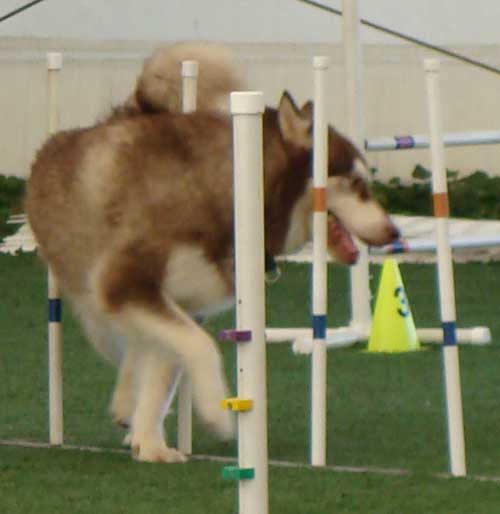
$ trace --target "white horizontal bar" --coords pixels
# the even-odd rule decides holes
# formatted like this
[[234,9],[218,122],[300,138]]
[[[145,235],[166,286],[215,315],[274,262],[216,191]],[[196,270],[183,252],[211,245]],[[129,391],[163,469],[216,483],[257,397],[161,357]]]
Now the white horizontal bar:
[[[385,151],[429,148],[430,140],[428,135],[404,135],[402,136],[387,136],[376,138],[366,139],[365,146],[366,151]],[[450,133],[443,136],[443,142],[446,147],[453,147],[477,145],[500,144],[500,131],[478,131],[476,132]]]
[[[435,252],[437,247],[436,242],[427,240],[421,240],[419,241],[404,241],[400,243],[392,244],[381,247],[370,247],[370,254],[375,255],[388,255],[401,253],[420,252]],[[472,249],[494,247],[500,246],[500,235],[498,236],[485,236],[470,238],[458,238],[450,241],[450,245],[452,249]]]
[[[273,343],[286,342],[300,340],[308,340],[312,342],[313,333],[311,328],[292,328],[289,327],[285,328],[266,328],[266,339],[267,343]],[[327,329],[326,340],[328,346],[342,347],[351,345],[366,338],[364,334],[349,327],[338,327],[340,328]]]
[[[265,330],[267,343],[280,343],[293,341],[293,348],[296,353],[310,353],[312,350],[312,329],[303,327],[269,328]],[[350,327],[327,328],[327,347],[332,348],[340,348],[352,345],[368,338],[369,333],[363,333]],[[491,333],[489,327],[478,327],[460,328],[456,330],[457,343],[461,344],[484,345],[491,343]],[[424,343],[433,343],[442,344],[443,336],[442,328],[417,328],[417,336],[420,341]]]
[[[458,343],[462,344],[483,345],[491,344],[491,333],[489,327],[482,327],[477,327],[456,329],[456,334]],[[443,332],[441,328],[427,328],[425,329],[417,329],[417,336],[422,342],[429,343],[442,343],[443,336]]]

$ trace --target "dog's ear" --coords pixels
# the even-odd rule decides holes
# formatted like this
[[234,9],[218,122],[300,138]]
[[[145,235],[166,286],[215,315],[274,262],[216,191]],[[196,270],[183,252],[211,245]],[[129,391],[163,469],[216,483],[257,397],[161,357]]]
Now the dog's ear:
[[128,111],[138,112],[141,110],[137,101],[135,92],[129,96],[126,100],[124,104],[124,108]]
[[289,93],[285,91],[281,98],[278,109],[278,121],[280,130],[284,140],[289,143],[302,148],[311,149],[312,145],[312,117],[298,109],[293,99]]
[[306,119],[313,120],[313,103],[310,99],[301,107],[300,112],[301,116]]

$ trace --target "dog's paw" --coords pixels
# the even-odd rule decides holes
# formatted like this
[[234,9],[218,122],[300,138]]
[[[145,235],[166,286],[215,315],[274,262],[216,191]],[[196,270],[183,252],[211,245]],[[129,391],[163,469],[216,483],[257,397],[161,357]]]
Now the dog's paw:
[[143,462],[160,463],[182,463],[187,461],[187,457],[182,453],[176,449],[167,447],[165,444],[153,445],[133,443],[131,447],[132,456],[135,460]]

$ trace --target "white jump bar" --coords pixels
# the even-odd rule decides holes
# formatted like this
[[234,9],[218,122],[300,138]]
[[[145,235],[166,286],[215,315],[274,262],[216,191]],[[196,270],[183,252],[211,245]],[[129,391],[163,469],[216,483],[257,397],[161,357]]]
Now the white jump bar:
[[[428,135],[404,135],[400,136],[387,136],[365,140],[365,147],[366,151],[387,151],[411,149],[424,149],[429,148],[430,140]],[[451,133],[443,135],[443,142],[446,147],[455,147],[477,145],[500,144],[500,131],[479,131],[477,132]]]
[[[401,241],[381,247],[370,247],[370,254],[375,255],[387,255],[414,252],[436,252],[437,245],[435,241],[427,240],[416,240],[412,241]],[[456,250],[465,249],[470,249],[491,248],[500,246],[500,236],[482,236],[457,238],[450,241],[451,248]]]

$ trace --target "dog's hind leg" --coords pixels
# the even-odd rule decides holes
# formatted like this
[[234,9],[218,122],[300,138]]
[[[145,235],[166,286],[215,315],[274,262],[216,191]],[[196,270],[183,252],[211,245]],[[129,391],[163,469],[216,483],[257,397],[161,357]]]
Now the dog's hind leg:
[[227,388],[225,382],[221,357],[215,343],[210,336],[173,302],[165,300],[165,311],[160,312],[129,305],[123,311],[121,319],[133,325],[135,331],[140,332],[155,344],[163,358],[175,358],[191,379],[195,407],[202,420],[207,424],[221,437],[225,439],[233,437],[234,433],[234,421],[232,415],[220,408],[220,401],[227,397]]
[[108,318],[102,315],[91,303],[88,298],[81,298],[73,302],[73,308],[80,320],[86,336],[101,356],[118,368],[118,374],[117,381],[112,398],[110,409],[111,415],[116,424],[124,428],[129,428],[135,407],[135,397],[134,370],[142,356],[135,346],[131,345],[126,337],[118,333],[111,325]]
[[[127,446],[132,446],[132,423],[135,409],[144,410],[144,402],[149,405],[159,418],[157,424],[163,425],[163,420],[169,411],[175,395],[181,374],[179,368],[175,368],[175,373],[171,373],[170,369],[175,367],[163,358],[163,362],[158,362],[158,367],[154,368],[144,360],[150,358],[146,352],[135,344],[131,343],[128,347],[119,369],[117,381],[112,399],[110,411],[115,423],[123,428],[131,429],[122,443]],[[148,394],[141,374],[144,366],[148,367],[149,382],[153,383],[155,398]],[[156,379],[152,379],[152,373],[159,375]],[[158,406],[153,406],[155,401]],[[154,433],[154,428],[149,430]],[[156,423],[152,422],[154,427]],[[145,432],[144,428],[140,429]]]
[[234,420],[231,413],[220,408],[220,401],[228,396],[221,356],[215,343],[209,335],[182,310],[163,290],[162,285],[165,256],[153,253],[158,251],[156,247],[150,248],[143,244],[128,244],[124,250],[113,253],[96,270],[92,283],[96,300],[105,315],[116,328],[117,332],[125,334],[146,352],[153,350],[157,352],[157,360],[172,359],[185,370],[191,381],[195,407],[202,420],[208,425],[222,438],[230,438],[234,436]]
[[133,344],[127,344],[124,354],[119,366],[117,380],[111,401],[110,410],[111,415],[115,423],[123,428],[130,428],[134,411],[136,404],[136,370],[140,367],[142,358],[141,353],[137,347]]
[[78,313],[87,336],[100,354],[112,363],[118,366],[118,376],[111,403],[110,409],[113,419],[119,426],[130,429],[123,443],[130,445],[134,456],[137,460],[153,462],[181,462],[187,459],[177,450],[166,447],[163,424],[168,405],[172,399],[168,392],[177,375],[175,364],[171,364],[163,355],[159,355],[154,346],[143,340],[138,345],[128,337],[119,336],[117,331],[106,318],[90,308],[83,308],[80,304]]
[[[156,353],[156,357],[150,359],[143,366],[142,376],[146,368],[153,374],[154,364],[164,363],[166,359],[174,359],[187,373],[191,380],[195,407],[202,420],[222,438],[227,439],[234,436],[234,421],[232,415],[220,408],[220,401],[228,396],[225,382],[221,357],[215,343],[207,333],[186,314],[172,302],[166,302],[163,310],[146,309],[140,305],[128,304],[120,309],[114,316],[116,323],[127,328],[136,335],[137,343],[145,346],[142,350],[149,353],[153,348]],[[146,396],[146,389],[152,387],[152,382],[144,381],[140,387]],[[159,392],[165,399],[166,389],[164,384]]]
[[136,374],[135,378],[137,390],[136,406],[133,416],[130,437],[130,444],[134,458],[141,461],[154,462],[184,462],[187,458],[180,452],[167,446],[164,431],[164,420],[167,408],[173,395],[168,392],[175,384],[178,373],[175,363],[159,357],[157,352],[146,346],[145,351],[135,370]]

